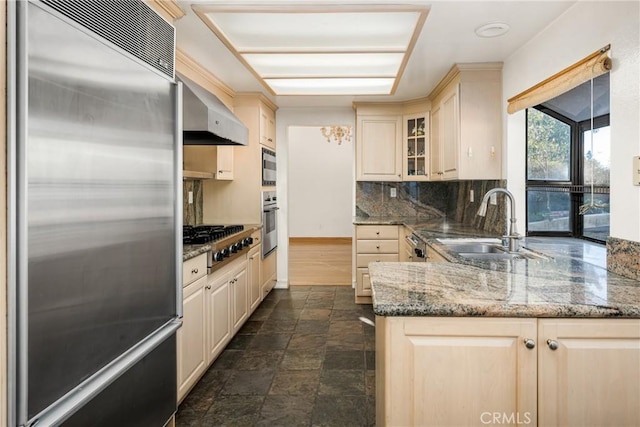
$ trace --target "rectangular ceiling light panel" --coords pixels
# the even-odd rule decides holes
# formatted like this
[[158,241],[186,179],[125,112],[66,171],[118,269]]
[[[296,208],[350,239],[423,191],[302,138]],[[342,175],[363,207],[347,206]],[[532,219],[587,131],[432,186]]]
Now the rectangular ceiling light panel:
[[265,79],[265,82],[271,87],[273,91],[279,95],[383,95],[390,94],[395,78],[327,78],[325,79]]
[[337,7],[299,6],[284,10],[282,6],[271,8],[264,6],[259,10],[230,6],[218,8],[214,6],[192,7],[205,23],[252,73],[275,95],[378,95],[391,94],[397,85],[419,32],[426,19],[428,8],[386,5],[352,6],[347,10],[336,12]]
[[389,77],[395,78],[399,70],[404,54],[400,53],[318,53],[316,54],[243,54],[242,56],[253,69],[264,78],[301,77]]
[[397,12],[391,13],[368,12],[346,13],[248,13],[214,12],[205,14],[238,52],[283,52],[330,51],[402,51],[406,50],[420,16],[419,12]]

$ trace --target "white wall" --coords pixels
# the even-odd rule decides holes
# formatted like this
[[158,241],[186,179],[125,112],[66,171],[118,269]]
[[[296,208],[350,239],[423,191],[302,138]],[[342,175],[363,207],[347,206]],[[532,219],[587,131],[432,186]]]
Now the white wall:
[[[329,143],[321,131],[321,127],[291,126],[288,132],[288,224],[290,237],[352,237],[353,200],[352,183],[354,162],[353,147],[355,140],[354,129],[351,128],[352,141],[344,141],[339,145],[332,137]],[[340,123],[328,123],[327,125],[344,125]]]
[[[288,168],[289,160],[289,148],[288,133],[290,127],[301,126],[324,126],[328,124],[335,124],[350,125],[355,130],[355,111],[351,108],[341,108],[294,107],[278,109],[276,113],[277,171],[277,191],[279,207],[278,216],[278,235],[277,288],[288,287],[288,245],[289,231],[288,227],[289,215],[289,199],[287,190],[289,186]],[[352,200],[355,200],[355,175],[352,175],[347,185],[351,186]],[[351,202],[352,216],[355,211],[355,203]],[[351,144],[351,148],[355,153],[355,140]]]
[[[640,3],[636,1],[613,2],[609,1],[579,1],[528,43],[521,48],[504,62],[503,73],[503,96],[507,99],[534,85],[610,43],[613,66],[610,77],[611,110],[610,114],[611,136],[611,236],[640,242],[640,187],[632,185],[632,157],[640,154]],[[505,101],[506,145],[506,175],[509,189],[516,195],[517,216],[522,222],[525,217],[525,111],[507,115]]]

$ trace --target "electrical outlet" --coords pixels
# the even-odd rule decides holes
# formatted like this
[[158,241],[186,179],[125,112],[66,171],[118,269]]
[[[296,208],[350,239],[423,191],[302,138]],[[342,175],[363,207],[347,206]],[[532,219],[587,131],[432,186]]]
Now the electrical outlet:
[[640,156],[635,156],[633,159],[633,185],[640,186]]
[[391,188],[390,191],[390,197],[395,198],[397,196],[397,192],[396,188]]
[[188,193],[188,204],[193,204],[193,193],[194,192],[190,191]]
[[493,205],[497,205],[497,195],[496,193],[492,193],[490,197],[490,204]]
[[470,202],[474,202],[474,190],[472,189],[471,188],[469,196],[469,200]]

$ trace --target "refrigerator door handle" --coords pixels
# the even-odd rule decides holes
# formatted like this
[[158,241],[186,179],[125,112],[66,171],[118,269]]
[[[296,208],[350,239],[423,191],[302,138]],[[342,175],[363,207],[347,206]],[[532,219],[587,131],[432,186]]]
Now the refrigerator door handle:
[[178,225],[182,223],[183,215],[183,180],[182,176],[183,164],[183,108],[182,83],[177,81],[175,89],[176,114],[175,139],[175,157],[174,171],[176,194],[176,201],[174,204],[176,225],[175,230],[176,251],[175,255],[176,275],[175,279],[176,295],[176,311],[177,317],[182,318],[183,314],[183,294],[182,277],[183,255],[183,245],[182,228]]
[[34,417],[38,426],[58,425],[62,423],[132,367],[167,339],[173,335],[183,322],[174,318],[152,333],[144,339],[83,382],[63,397]]

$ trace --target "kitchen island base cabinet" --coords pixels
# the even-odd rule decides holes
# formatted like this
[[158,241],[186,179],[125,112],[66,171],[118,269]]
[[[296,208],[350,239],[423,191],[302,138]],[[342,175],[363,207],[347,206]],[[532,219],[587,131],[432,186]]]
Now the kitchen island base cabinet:
[[535,425],[536,395],[536,351],[527,348],[523,343],[525,339],[536,339],[536,320],[526,319],[520,320],[486,319],[376,317],[376,398],[377,426],[460,426],[482,425],[484,413],[512,414]]
[[640,426],[640,381],[631,380],[640,378],[640,319],[570,319],[423,317],[384,317],[376,316],[376,410],[377,426],[447,426],[495,424],[561,426],[605,425],[612,426]]
[[539,425],[547,427],[560,426],[640,426],[640,319],[539,319],[538,324],[539,360],[538,395]]

